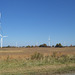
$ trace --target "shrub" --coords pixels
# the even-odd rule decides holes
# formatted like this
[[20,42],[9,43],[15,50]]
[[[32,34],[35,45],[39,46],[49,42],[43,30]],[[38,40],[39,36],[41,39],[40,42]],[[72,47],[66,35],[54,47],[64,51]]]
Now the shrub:
[[52,47],[55,47],[53,44]]
[[55,47],[63,47],[60,42],[58,45],[57,43]]
[[50,56],[54,57],[57,57],[57,52],[53,52],[54,53]]
[[31,57],[31,60],[38,60],[43,59],[43,54],[37,53],[38,52],[34,53]]
[[33,48],[35,46],[32,45],[31,47]]
[[43,44],[38,47],[47,47],[47,45],[45,44]]
[[27,47],[26,45],[26,48],[30,48],[29,44]]

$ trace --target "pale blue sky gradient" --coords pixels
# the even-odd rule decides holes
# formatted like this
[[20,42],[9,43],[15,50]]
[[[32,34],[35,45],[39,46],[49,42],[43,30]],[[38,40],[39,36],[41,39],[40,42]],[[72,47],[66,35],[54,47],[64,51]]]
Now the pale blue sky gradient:
[[9,38],[4,38],[4,44],[3,44],[4,46],[9,45],[16,45],[16,41],[18,44],[18,46],[35,45],[38,41],[38,45],[44,43],[48,44],[48,39],[50,35],[51,41],[51,45],[55,45],[56,43],[60,43],[67,45],[75,45],[75,0],[0,0],[0,11],[2,14],[1,22],[2,22],[1,26],[3,31],[3,35],[7,35],[8,37]]

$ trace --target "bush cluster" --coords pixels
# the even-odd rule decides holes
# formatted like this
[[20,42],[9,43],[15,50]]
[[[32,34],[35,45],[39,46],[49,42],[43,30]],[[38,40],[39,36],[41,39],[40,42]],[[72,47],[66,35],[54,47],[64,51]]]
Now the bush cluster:
[[38,60],[43,59],[43,54],[37,53],[38,52],[34,53],[31,57],[31,60]]
[[60,42],[58,45],[57,43],[55,47],[63,47]]

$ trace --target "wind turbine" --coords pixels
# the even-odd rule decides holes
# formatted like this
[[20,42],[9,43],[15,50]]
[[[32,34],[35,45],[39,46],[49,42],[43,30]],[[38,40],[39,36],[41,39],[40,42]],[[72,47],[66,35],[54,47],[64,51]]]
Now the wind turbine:
[[17,41],[16,43],[16,48],[17,46]]
[[36,46],[38,46],[38,42],[37,41]]
[[49,47],[50,45],[50,36],[48,40],[49,40]]
[[[1,39],[1,49],[3,46],[2,47],[3,43],[3,38],[8,36],[5,36],[1,35],[1,32],[0,33]],[[1,31],[2,31],[1,28],[1,16],[2,16],[0,11],[0,31]]]
[[1,11],[0,13],[0,26],[1,24]]
[[1,49],[3,46],[3,38],[5,37],[9,37],[7,36],[2,36],[0,33],[1,39]]
[[0,13],[0,20],[1,18],[1,11]]

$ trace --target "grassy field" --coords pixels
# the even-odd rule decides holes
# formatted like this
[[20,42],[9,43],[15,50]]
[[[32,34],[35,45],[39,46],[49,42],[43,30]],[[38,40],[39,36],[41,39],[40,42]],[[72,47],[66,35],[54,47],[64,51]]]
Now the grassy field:
[[66,73],[71,72],[69,73],[75,72],[75,47],[67,47],[63,48],[3,48],[1,49],[0,47],[0,75],[54,75],[64,73]]
[[60,55],[64,54],[65,56],[65,54],[70,55],[75,55],[75,47],[66,47],[64,48],[3,48],[1,49],[0,47],[0,59],[5,59],[9,56],[12,60],[13,58],[16,59],[20,59],[18,58],[23,59],[24,57],[24,59],[29,57],[36,52],[40,53],[44,55],[50,55],[54,52],[55,52],[59,53],[56,55]]

